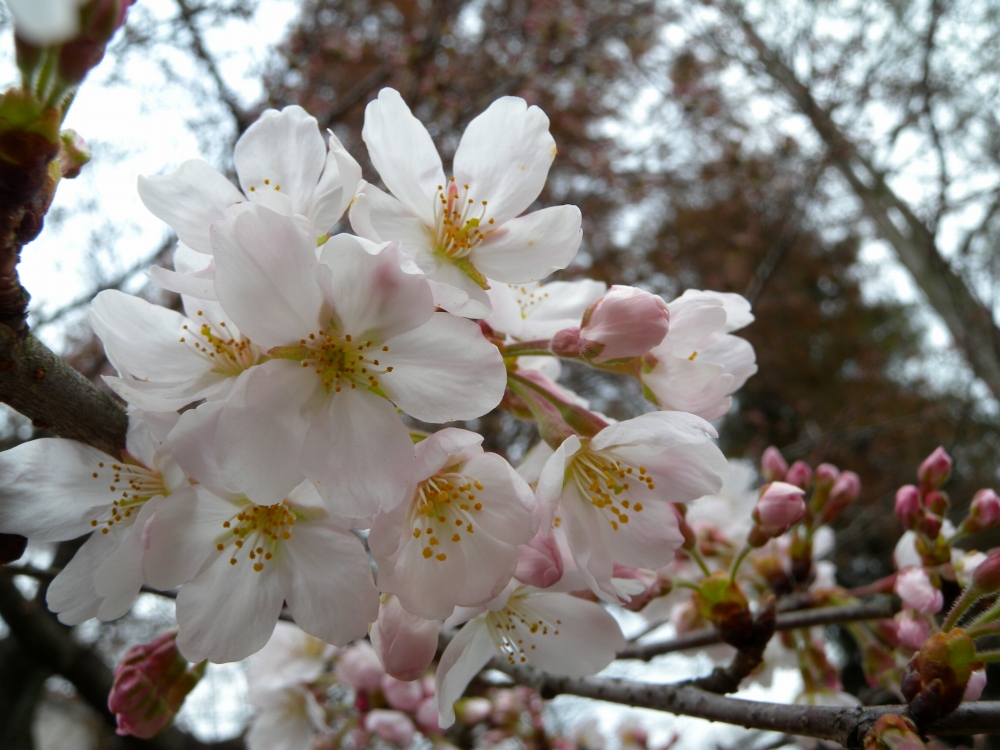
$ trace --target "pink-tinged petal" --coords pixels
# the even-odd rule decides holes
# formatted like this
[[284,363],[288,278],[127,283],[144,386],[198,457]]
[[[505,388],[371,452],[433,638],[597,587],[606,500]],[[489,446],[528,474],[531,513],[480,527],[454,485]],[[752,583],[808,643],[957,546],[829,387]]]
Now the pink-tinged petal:
[[151,280],[165,290],[202,299],[216,300],[217,296],[214,283],[215,267],[213,259],[212,264],[206,269],[195,274],[181,273],[153,265],[148,272]]
[[[494,331],[506,334],[515,338],[519,338],[523,327],[524,319],[524,314],[514,295],[514,286],[494,281],[487,292],[492,310],[486,321]],[[561,326],[560,329],[568,326]]]
[[591,448],[595,450],[602,450],[610,447],[626,445],[653,446],[664,449],[679,445],[695,443],[707,443],[709,439],[717,437],[717,433],[710,423],[694,415],[683,412],[672,412],[663,411],[644,414],[632,419],[610,425],[602,430],[592,439]]
[[417,247],[428,247],[433,243],[431,229],[399,200],[369,183],[365,183],[360,195],[365,198],[357,208],[358,226],[354,226],[355,216],[355,207],[351,212],[353,229],[363,236],[368,236],[362,229],[369,226],[381,241],[398,241],[404,246]]
[[347,389],[322,397],[326,403],[316,407],[302,448],[301,468],[325,500],[330,511],[338,515],[361,518],[375,513],[382,502],[391,507],[407,495],[414,464],[414,449],[407,430],[391,403],[364,389]]
[[480,328],[473,322],[444,313],[435,313],[428,322],[416,329],[387,341],[388,350],[379,357],[380,361],[394,370],[379,377],[380,386],[390,399],[413,417],[428,422],[442,422],[477,418],[494,408],[501,401],[506,385],[506,373],[502,357],[496,347],[483,336]]
[[488,200],[488,215],[501,225],[524,212],[540,194],[557,151],[554,140],[549,132],[549,119],[538,106],[528,107],[524,100],[516,97],[503,97],[493,102],[489,108],[470,122],[463,135],[454,157],[454,173],[458,185],[469,184],[467,195],[477,203]]
[[[660,499],[672,502],[690,502],[702,496],[716,494],[721,488],[729,469],[728,463],[719,449],[713,444],[712,443],[680,445],[665,451],[640,447],[619,448],[616,452],[633,463],[644,466],[654,481],[655,489],[651,494]],[[641,487],[631,492],[634,498],[642,502],[645,492]]]
[[305,211],[305,215],[312,221],[318,232],[328,232],[341,218],[349,206],[361,182],[362,170],[357,161],[348,153],[339,139],[329,130],[329,150],[322,176]]
[[323,170],[326,157],[326,149],[315,118],[297,105],[290,105],[280,112],[272,109],[265,111],[258,120],[249,127],[236,144],[234,152],[234,161],[243,192],[253,201],[260,200],[263,195],[274,192],[283,193],[290,198],[295,213],[304,213]]
[[181,340],[185,338],[184,325],[195,328],[195,324],[173,310],[151,303],[141,298],[114,290],[102,291],[94,300],[88,314],[91,324],[116,365],[138,379],[175,382],[193,379],[212,369],[212,364]]
[[[608,520],[614,518],[608,514],[599,523],[603,541],[612,559],[616,562],[627,566],[653,569],[665,566],[674,559],[675,551],[683,545],[684,539],[678,525],[676,514],[668,503],[653,499],[643,502],[643,510],[639,512],[627,512],[619,516],[617,529],[612,526]],[[640,488],[632,493],[633,497],[640,498],[645,494]],[[626,524],[621,522],[622,516],[630,518]]]
[[379,607],[378,593],[374,585],[367,555],[359,539],[349,532],[327,523],[317,521],[297,524],[291,531],[291,538],[283,544],[279,568],[283,593],[295,622],[306,632],[330,643],[342,646],[367,634],[369,624],[377,619]]
[[587,499],[581,498],[574,488],[567,488],[562,501],[559,513],[562,523],[560,527],[565,530],[566,539],[573,559],[586,584],[602,599],[611,603],[619,603],[618,594],[612,582],[613,574],[613,561],[602,537],[601,523],[604,522]]
[[206,659],[218,663],[239,661],[261,649],[270,638],[280,613],[284,599],[275,565],[267,565],[258,573],[246,557],[232,566],[229,552],[212,549],[207,564],[197,576],[183,587],[178,595],[176,613],[179,626],[177,645],[182,654],[190,661],[196,663]]
[[425,253],[417,258],[419,264],[426,274],[431,285],[436,306],[454,315],[472,319],[484,318],[490,315],[492,309],[487,292],[483,289],[465,273],[447,259],[442,259],[429,253]]
[[246,743],[248,750],[313,750],[318,733],[312,714],[317,710],[321,715],[322,709],[316,704],[316,700],[306,687],[290,686],[281,690],[269,692],[264,709],[255,716],[246,736]]
[[441,160],[431,138],[423,124],[413,115],[397,91],[386,88],[380,91],[378,98],[367,105],[362,136],[368,148],[372,162],[386,186],[409,210],[428,226],[433,226],[434,221],[432,200],[445,181]]
[[442,728],[450,727],[455,722],[454,704],[463,694],[467,686],[497,652],[484,619],[477,619],[464,626],[448,645],[441,657],[435,676],[435,694],[439,715],[439,723]]
[[730,387],[732,392],[742,387],[748,378],[757,372],[756,355],[752,345],[745,339],[727,334],[719,337],[714,341],[700,350],[699,355],[708,361],[723,366],[727,372],[733,376],[733,381]]
[[376,254],[368,253],[357,238],[346,234],[340,234],[328,240],[322,247],[321,260],[333,273],[327,275],[324,291],[334,312],[340,334],[350,334],[359,341],[371,339],[379,343],[420,326],[430,318],[434,309],[432,292],[423,276],[405,273],[400,266],[398,245],[388,244]]
[[303,217],[286,217],[260,206],[250,205],[227,213],[225,220],[213,224],[212,235],[217,267],[215,283],[219,301],[244,334],[264,349],[298,342],[304,336],[323,327],[321,320],[324,302],[316,277],[317,272],[316,243],[311,223]]
[[416,460],[414,480],[420,483],[445,467],[461,463],[483,453],[482,444],[483,436],[470,431],[457,428],[443,428],[415,445]]
[[[160,435],[165,436],[176,423],[177,418],[157,419],[155,415],[134,411],[129,414],[128,426],[126,434],[126,449],[130,455],[147,467],[152,468],[161,447]],[[165,428],[164,432],[159,431],[161,427]]]
[[581,448],[580,438],[574,435],[566,439],[555,451],[551,453],[541,469],[536,490],[536,499],[539,510],[539,526],[544,532],[553,527],[554,518],[559,507],[566,480],[566,468],[571,457],[575,455]]
[[670,306],[681,306],[689,304],[704,305],[721,305],[726,314],[726,319],[722,329],[728,333],[742,328],[752,323],[755,319],[751,311],[751,305],[745,298],[738,294],[717,292],[716,291],[687,289],[679,299],[673,301]]
[[239,378],[219,419],[216,437],[216,454],[223,484],[229,491],[243,494],[257,504],[268,505],[279,502],[304,479],[298,460],[309,424],[303,414],[304,405],[318,385],[314,374],[305,370],[297,363],[286,360],[270,360],[243,373]]
[[517,547],[507,544],[488,534],[472,534],[464,537],[462,543],[465,547],[466,559],[466,573],[465,580],[457,599],[457,604],[461,606],[480,606],[489,602],[501,593],[511,580],[517,565]]
[[488,534],[515,547],[530,540],[537,530],[534,493],[517,472],[500,456],[494,453],[483,453],[468,460],[461,468],[461,473],[480,482],[482,489],[477,488],[476,497],[484,506],[475,515],[475,521]]
[[114,528],[107,534],[96,533],[92,534],[49,586],[46,593],[46,602],[50,610],[58,614],[61,622],[68,625],[76,625],[96,616],[102,601],[95,588],[95,573],[99,566],[119,545],[124,535],[123,531]]
[[514,287],[514,294],[520,298],[520,305],[524,307],[524,320],[519,338],[526,340],[550,338],[562,329],[578,326],[587,307],[604,295],[607,288],[603,282],[587,279],[568,282],[557,281],[524,288]]
[[[540,480],[542,471],[549,458],[553,455],[554,451],[545,441],[539,440],[526,454],[516,469],[519,475],[530,485],[536,485]],[[556,502],[561,491],[561,483],[554,489]]]
[[103,519],[112,502],[120,497],[120,491],[111,491],[116,473],[112,466],[115,460],[99,450],[74,441],[56,438],[43,438],[19,445],[0,454],[0,532],[20,534],[36,541],[62,541],[78,537],[92,530],[91,520]]
[[218,538],[227,532],[223,524],[239,512],[239,507],[215,496],[205,487],[197,485],[170,496],[167,501],[156,507],[149,520],[142,528],[142,574],[147,583],[155,589],[166,590],[184,584],[195,577],[215,548]]
[[234,501],[241,499],[241,494],[229,492],[225,487],[215,452],[216,438],[219,422],[226,405],[225,402],[210,402],[188,410],[181,414],[166,440],[174,459],[183,470],[201,485],[216,495],[227,500]]
[[509,221],[491,233],[469,256],[475,267],[489,278],[513,284],[531,282],[545,277],[557,270],[566,268],[575,256],[582,240],[581,215],[579,208],[567,205],[547,208]]
[[553,593],[527,597],[524,606],[541,616],[548,625],[548,635],[540,627],[536,632],[518,621],[517,633],[535,648],[525,647],[525,653],[532,665],[550,674],[575,677],[595,674],[603,669],[615,659],[617,652],[625,647],[625,640],[614,617],[598,604],[580,599],[567,594]]
[[226,209],[245,200],[240,191],[207,163],[199,159],[186,161],[172,174],[138,178],[138,191],[141,199],[149,211],[172,227],[182,242],[198,252],[211,255],[212,251],[209,235],[209,229],[212,222],[220,218]]

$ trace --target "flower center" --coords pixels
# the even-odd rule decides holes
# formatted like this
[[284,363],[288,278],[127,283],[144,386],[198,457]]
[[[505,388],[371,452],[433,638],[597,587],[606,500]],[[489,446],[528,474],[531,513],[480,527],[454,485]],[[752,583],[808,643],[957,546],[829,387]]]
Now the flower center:
[[549,291],[543,291],[543,285],[540,283],[532,283],[519,285],[513,284],[508,285],[520,310],[522,319],[526,318],[533,312],[533,308],[549,296]]
[[490,232],[489,226],[495,223],[493,218],[485,220],[487,201],[482,201],[478,204],[466,195],[470,185],[463,185],[461,190],[452,177],[449,182],[447,190],[441,185],[437,186],[438,194],[435,204],[435,235],[437,252],[451,259],[465,258]]
[[427,560],[447,561],[449,547],[461,543],[463,534],[474,534],[474,515],[482,510],[483,505],[475,493],[483,489],[483,485],[478,481],[457,473],[439,473],[423,482],[417,488],[409,514],[409,523],[412,527],[412,537],[424,545],[422,555]]
[[205,319],[202,311],[198,311],[197,315],[201,320],[200,328],[196,331],[188,325],[182,326],[186,334],[180,338],[180,342],[185,343],[204,359],[213,364],[213,371],[228,376],[236,376],[260,361],[260,352],[257,346],[241,335],[233,336],[226,329],[226,324],[223,320],[216,325]]
[[268,353],[272,356],[300,361],[303,368],[313,367],[327,393],[341,392],[344,387],[354,389],[359,385],[379,393],[380,377],[392,372],[393,367],[381,365],[377,356],[390,350],[387,345],[379,346],[370,340],[360,341],[347,334],[342,337],[335,332],[322,330],[299,341],[299,346],[276,347]]
[[[534,636],[559,636],[558,626],[562,624],[560,619],[551,621],[528,606],[523,595],[512,594],[505,608],[497,612],[489,612],[486,617],[491,636],[497,648],[510,664],[525,663],[526,655],[523,633],[519,632],[522,628]],[[528,644],[528,651],[536,650],[535,644]]]
[[[135,519],[144,503],[154,496],[169,494],[159,472],[139,465],[124,463],[112,463],[109,468],[113,473],[110,478],[109,492],[113,499],[105,514],[90,520],[90,526],[96,528],[100,526],[102,534],[108,534],[111,528],[118,524],[123,526],[130,525]],[[92,472],[92,478],[101,481],[108,481],[108,471],[99,471],[105,468],[105,462],[99,462],[98,471]]]
[[620,524],[627,524],[630,520],[629,512],[640,513],[643,509],[643,502],[635,500],[632,493],[641,488],[651,492],[656,486],[644,466],[636,466],[613,455],[607,451],[600,451],[584,448],[573,457],[570,469],[571,479],[576,485],[581,496],[589,500],[593,506],[603,511],[612,528],[617,532]]
[[236,515],[221,525],[226,530],[217,538],[216,549],[220,552],[231,547],[230,565],[236,566],[241,555],[252,564],[254,571],[260,572],[264,569],[265,563],[272,559],[279,544],[291,538],[291,528],[299,517],[296,513],[283,502],[275,505],[265,506],[256,505],[248,502]]

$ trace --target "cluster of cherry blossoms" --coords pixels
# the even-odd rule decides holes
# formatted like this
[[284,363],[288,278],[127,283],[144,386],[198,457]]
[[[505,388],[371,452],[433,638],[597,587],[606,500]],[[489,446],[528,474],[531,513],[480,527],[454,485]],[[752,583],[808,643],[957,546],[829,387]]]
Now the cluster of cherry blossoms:
[[[726,412],[732,394],[755,370],[753,349],[731,332],[753,320],[738,295],[691,292],[668,304],[655,294],[588,280],[539,282],[568,266],[582,241],[580,211],[571,205],[524,213],[536,201],[556,152],[546,117],[521,99],[506,96],[469,123],[447,178],[429,134],[392,89],[369,104],[363,133],[371,160],[389,191],[362,181],[361,167],[334,136],[299,107],[267,112],[240,139],[234,153],[238,189],[203,161],[186,161],[175,173],[139,179],[143,203],[179,237],[173,269],[151,268],[150,278],[182,299],[182,313],[124,293],[105,290],[89,312],[117,375],[106,382],[130,406],[127,450],[117,457],[63,438],[36,440],[0,455],[0,531],[52,542],[91,534],[47,595],[50,608],[69,624],[121,617],[143,587],[176,588],[179,651],[191,662],[240,660],[263,648],[284,610],[306,633],[338,646],[363,637],[389,607],[400,628],[437,644],[438,621],[461,626],[436,670],[442,727],[469,681],[495,655],[562,675],[595,674],[624,646],[619,626],[603,607],[568,592],[625,604],[641,589],[627,571],[669,563],[683,541],[676,503],[685,503],[720,489],[727,467],[708,420]],[[635,376],[659,410],[617,424],[556,383],[560,357]],[[537,422],[542,440],[518,471],[482,446],[483,436],[451,426],[428,434],[422,425],[476,419],[499,406]],[[407,672],[423,673],[435,650],[409,650]],[[356,234],[330,234],[346,213]]]

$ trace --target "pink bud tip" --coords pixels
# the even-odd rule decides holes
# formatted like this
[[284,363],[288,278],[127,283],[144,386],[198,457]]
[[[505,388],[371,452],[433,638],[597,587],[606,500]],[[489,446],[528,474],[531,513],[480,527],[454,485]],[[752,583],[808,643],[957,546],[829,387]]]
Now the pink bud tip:
[[987,676],[985,670],[978,670],[971,673],[962,699],[964,701],[978,701],[987,683]]
[[412,721],[406,714],[396,711],[377,709],[369,712],[365,717],[364,726],[366,731],[376,735],[383,741],[405,749],[411,745],[415,736],[416,729]]
[[395,596],[389,595],[381,603],[378,617],[370,632],[371,643],[377,657],[388,675],[403,681],[415,680],[423,676],[434,657],[438,643],[438,625],[436,621],[423,619],[405,610]]
[[380,684],[383,693],[390,707],[402,711],[410,712],[415,711],[425,697],[423,687],[419,680],[407,681],[398,680],[388,675],[384,675]]
[[986,557],[975,569],[972,576],[972,587],[983,594],[1000,591],[1000,547],[989,552]]
[[543,531],[539,531],[534,538],[527,543],[518,547],[518,562],[514,577],[523,582],[538,588],[547,588],[553,585],[562,578],[564,567],[563,561],[554,537],[545,535]]
[[904,606],[911,608],[922,614],[935,614],[943,608],[943,593],[933,585],[926,571],[922,568],[912,567],[899,572],[894,587],[895,593],[903,600]]
[[764,477],[767,481],[784,481],[788,470],[788,465],[778,449],[774,446],[769,446],[764,452],[761,459],[761,470]]
[[984,529],[1000,524],[1000,497],[991,489],[981,489],[975,494],[970,507],[970,514],[977,523],[978,529]]
[[895,513],[905,529],[914,529],[921,517],[923,511],[918,489],[912,485],[905,485],[897,490],[895,501]]
[[669,311],[666,303],[658,296],[634,287],[615,285],[600,299],[591,305],[584,315],[580,336],[586,348],[596,345],[600,347],[597,354],[589,358],[597,364],[618,359],[629,359],[644,355],[651,349],[661,343],[667,332],[669,324]]
[[759,499],[753,513],[753,518],[766,535],[773,537],[783,534],[804,517],[807,509],[803,498],[804,490],[797,486],[784,482],[773,482],[768,485]]
[[784,481],[804,490],[808,489],[811,483],[813,473],[811,467],[803,461],[796,461],[791,466],[785,476]]
[[855,473],[851,471],[845,471],[837,477],[831,490],[828,502],[844,506],[851,504],[858,498],[861,490],[861,484],[860,477]]
[[815,482],[821,485],[832,486],[839,476],[841,471],[835,466],[828,463],[821,463],[816,469],[814,477]]
[[924,619],[907,610],[896,615],[896,635],[900,643],[914,650],[918,650],[926,639],[930,636],[930,624]]
[[928,488],[937,488],[944,484],[950,475],[953,463],[952,459],[942,447],[938,447],[923,461],[918,469],[918,477],[922,485]]
[[335,670],[336,676],[339,681],[359,690],[370,691],[379,687],[384,671],[374,649],[365,641],[359,641],[342,650],[339,655]]

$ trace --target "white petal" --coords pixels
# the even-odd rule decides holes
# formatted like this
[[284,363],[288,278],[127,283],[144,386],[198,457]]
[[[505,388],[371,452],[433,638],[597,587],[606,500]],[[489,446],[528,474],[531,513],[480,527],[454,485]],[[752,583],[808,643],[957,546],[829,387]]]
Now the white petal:
[[435,681],[436,687],[436,701],[439,713],[439,723],[442,728],[450,727],[455,721],[454,704],[461,697],[469,683],[489,661],[496,651],[484,619],[476,619],[466,624],[452,640],[443,653],[436,671]]
[[397,91],[386,88],[380,91],[378,98],[367,105],[362,136],[368,148],[372,162],[386,186],[409,210],[428,226],[434,225],[432,201],[445,180],[441,161],[433,142],[425,127],[411,112]]
[[571,457],[575,455],[581,448],[581,443],[578,437],[574,435],[566,439],[555,451],[550,453],[541,470],[536,489],[536,499],[539,509],[539,524],[541,529],[546,530],[552,528],[555,515],[558,508],[566,480],[565,475],[567,465]]
[[[404,246],[420,248],[432,246],[432,236],[431,229],[399,200],[366,182],[359,197],[364,196],[361,205],[357,206],[359,225],[354,227],[355,231],[364,235],[362,228],[368,224],[381,241],[398,241]],[[355,216],[354,207],[350,215]]]
[[278,619],[284,600],[275,565],[267,565],[258,573],[249,560],[243,557],[236,565],[230,565],[230,554],[212,549],[209,561],[199,574],[182,588],[178,596],[176,612],[179,629],[176,646],[189,661],[196,663],[207,659],[217,663],[238,661],[261,649],[267,643]]
[[304,403],[318,384],[314,374],[303,370],[297,363],[286,360],[270,360],[245,372],[239,377],[219,420],[216,438],[216,454],[223,484],[229,491],[242,493],[257,504],[267,505],[279,502],[304,479],[298,462],[308,424],[302,412]]
[[[628,566],[655,569],[665,566],[673,560],[675,551],[682,546],[684,540],[677,523],[676,516],[670,505],[662,500],[652,499],[642,501],[643,508],[641,512],[630,512],[622,514],[630,519],[628,523],[619,522],[616,530],[608,521],[612,517],[606,516],[599,524],[604,544],[615,562]],[[633,498],[642,499],[645,492],[640,488],[632,492]]]
[[421,276],[406,273],[400,268],[398,245],[388,244],[375,255],[367,252],[357,238],[346,234],[340,234],[328,240],[321,250],[321,260],[333,273],[328,275],[327,298],[334,309],[339,331],[361,341],[371,339],[378,343],[419,326],[428,320],[433,313],[433,296],[426,280]]
[[131,406],[149,412],[172,412],[201,399],[213,400],[225,397],[236,379],[220,373],[207,372],[194,379],[186,382],[174,383],[163,383],[139,380],[128,376],[118,378],[111,376],[102,376],[105,383]]
[[283,216],[261,206],[248,206],[227,214],[226,219],[212,225],[212,235],[217,265],[215,285],[220,304],[246,336],[265,349],[279,345],[297,343],[300,338],[323,327],[320,320],[324,302],[316,277],[317,262],[312,225],[305,218]]
[[329,232],[340,219],[349,206],[361,182],[362,171],[360,165],[347,151],[335,135],[329,131],[329,150],[322,176],[316,187],[305,214],[314,224],[318,232]]
[[180,273],[157,266],[151,267],[148,272],[151,280],[165,290],[198,298],[213,300],[217,298],[214,282],[215,267],[214,262],[209,268],[197,274]]
[[282,545],[283,556],[279,564],[283,593],[296,623],[305,631],[329,643],[341,646],[367,635],[368,625],[378,617],[379,601],[367,555],[359,539],[351,533],[324,522],[299,523],[291,530],[291,538]]
[[580,210],[575,206],[558,206],[544,209],[510,221],[491,233],[470,255],[473,265],[489,278],[509,283],[524,283],[542,279],[557,270],[566,268],[575,256],[582,239]]
[[502,224],[524,212],[540,194],[556,152],[555,142],[549,132],[549,120],[538,106],[528,107],[524,100],[516,97],[502,97],[492,103],[488,109],[470,122],[463,135],[454,159],[454,174],[458,185],[469,184],[468,195],[478,203],[483,200],[490,202],[488,216],[494,218],[497,224]]
[[0,453],[0,532],[20,534],[36,541],[62,541],[75,538],[92,530],[91,521],[102,517],[120,493],[109,490],[114,484],[114,459],[99,450],[75,441],[56,438],[43,438],[25,443]]
[[101,598],[97,593],[95,587],[95,573],[102,562],[117,548],[123,537],[123,532],[115,527],[108,534],[96,533],[91,535],[76,553],[73,558],[56,577],[49,586],[46,595],[46,602],[50,610],[59,614],[60,621],[69,625],[77,624],[96,616],[101,603]]
[[[577,281],[565,282],[559,281],[540,284],[534,289],[520,295],[525,317],[520,337],[524,340],[550,338],[560,330],[580,325],[584,313],[588,306],[603,296],[606,291],[606,284],[590,279],[582,279]],[[515,287],[515,296],[520,289]]]
[[698,444],[707,443],[710,438],[717,437],[717,433],[710,423],[694,415],[683,412],[660,411],[648,413],[632,419],[613,424],[603,429],[592,439],[591,448],[595,450],[602,450],[611,446],[630,445],[653,446],[664,449],[684,444]]
[[526,642],[534,644],[534,649],[525,648],[525,653],[532,664],[547,673],[564,676],[583,676],[595,674],[603,669],[615,659],[616,653],[625,647],[625,640],[614,617],[598,604],[580,599],[567,594],[554,593],[533,596],[525,600],[525,606],[542,616],[549,625],[549,635],[542,635],[519,623],[518,632]]
[[315,699],[305,687],[289,687],[279,691],[271,691],[268,696],[268,706],[255,716],[246,736],[247,750],[313,750],[317,735],[311,715],[312,711],[310,704],[315,704]]
[[488,534],[513,546],[525,543],[533,537],[537,530],[534,494],[528,485],[502,457],[494,453],[483,453],[472,458],[462,466],[461,471],[464,475],[479,481],[483,488],[476,491],[476,499],[482,502],[483,509],[475,514],[475,521]]
[[272,109],[266,110],[257,121],[250,126],[237,142],[234,152],[234,161],[243,192],[252,200],[260,200],[261,196],[277,191],[291,198],[294,213],[304,213],[320,178],[326,156],[326,149],[315,118],[297,105],[290,105],[280,112]]
[[458,464],[483,453],[482,444],[483,436],[470,431],[457,428],[445,428],[434,433],[415,445],[416,461],[414,479],[418,482],[423,481],[447,466]]
[[506,373],[500,353],[484,336],[476,323],[444,313],[436,313],[420,328],[386,341],[389,350],[379,357],[394,371],[380,376],[380,384],[385,393],[401,408],[415,418],[430,422],[442,422],[477,418],[494,408],[501,401],[506,385]]
[[612,582],[613,574],[613,561],[608,550],[603,541],[600,523],[608,523],[599,516],[597,510],[590,504],[589,499],[580,497],[575,488],[568,486],[562,498],[559,515],[562,520],[560,528],[565,531],[566,539],[575,564],[589,587],[601,598],[612,603],[618,603],[618,594]]
[[[459,601],[467,576],[476,559],[465,556],[465,543],[457,544],[449,542],[448,537],[443,535],[440,545],[432,547],[434,554],[426,558],[422,551],[427,545],[426,538],[414,539],[410,526],[403,526],[403,544],[390,570],[380,568],[378,582],[380,591],[397,595],[404,609],[426,619],[443,619],[449,615]],[[440,555],[445,559],[438,559],[436,555]]]
[[156,216],[172,227],[182,242],[200,253],[212,254],[209,232],[210,224],[221,217],[226,209],[245,200],[244,196],[227,180],[206,162],[198,159],[185,162],[170,175],[138,177],[138,192],[145,206]]
[[302,450],[301,465],[303,471],[324,498],[331,512],[348,517],[360,518],[376,513],[381,502],[391,507],[408,494],[414,463],[414,449],[407,430],[391,403],[365,389],[348,389],[322,397],[324,401],[313,414]]
[[419,260],[421,266],[428,278],[432,288],[436,305],[452,314],[473,319],[485,318],[490,315],[492,309],[487,291],[483,289],[464,272],[448,260],[425,253]]
[[228,500],[235,501],[241,497],[237,494],[228,492],[225,487],[215,452],[219,420],[225,407],[225,402],[213,402],[203,404],[194,409],[189,409],[182,414],[166,439],[174,458],[187,474],[216,495]]

